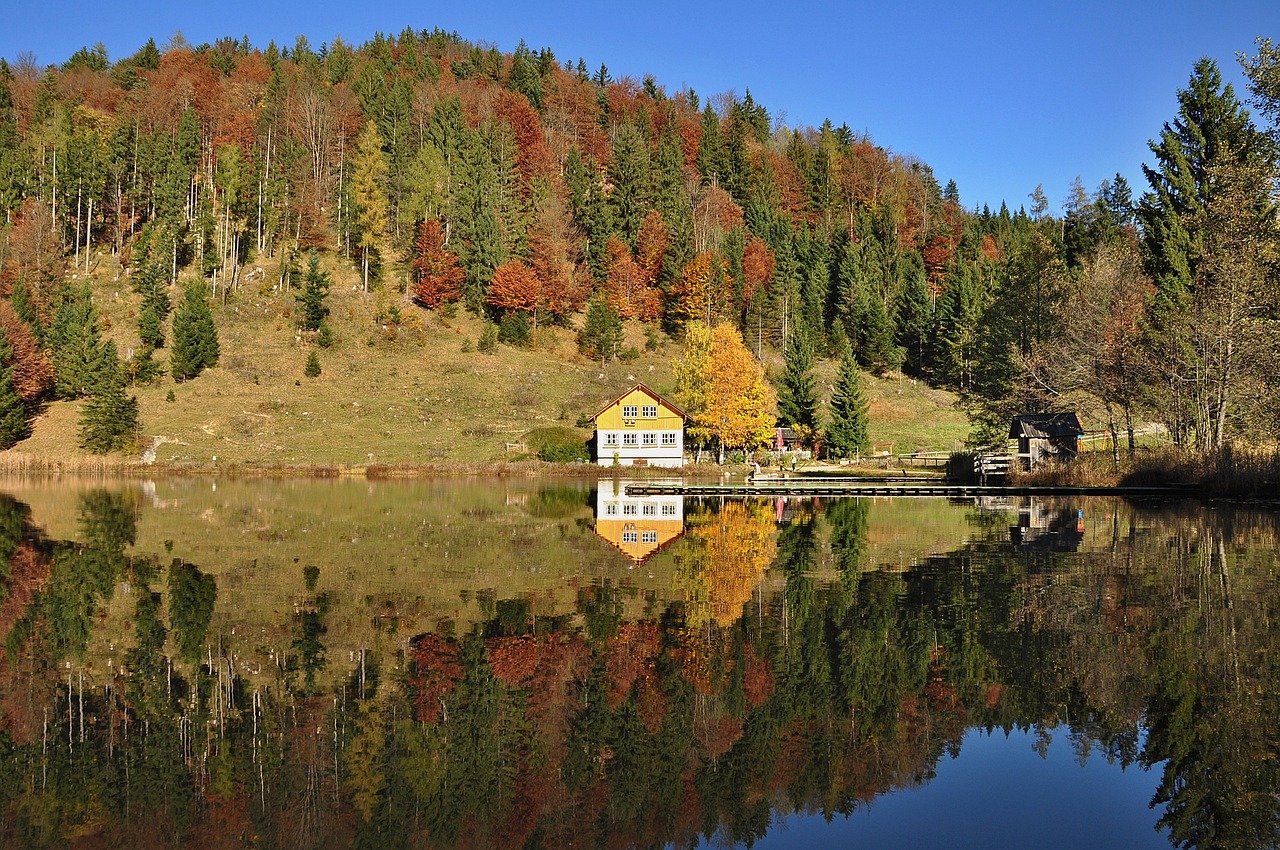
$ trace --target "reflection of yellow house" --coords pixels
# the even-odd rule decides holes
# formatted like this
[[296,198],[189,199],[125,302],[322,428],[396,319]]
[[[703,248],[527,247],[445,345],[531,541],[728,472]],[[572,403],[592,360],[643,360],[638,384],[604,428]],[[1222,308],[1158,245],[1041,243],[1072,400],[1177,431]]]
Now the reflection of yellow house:
[[604,465],[679,467],[683,465],[684,413],[642,383],[634,386],[595,414],[597,464]]
[[624,490],[630,482],[605,479],[598,483],[595,532],[639,565],[684,533],[683,498],[677,495],[628,496]]

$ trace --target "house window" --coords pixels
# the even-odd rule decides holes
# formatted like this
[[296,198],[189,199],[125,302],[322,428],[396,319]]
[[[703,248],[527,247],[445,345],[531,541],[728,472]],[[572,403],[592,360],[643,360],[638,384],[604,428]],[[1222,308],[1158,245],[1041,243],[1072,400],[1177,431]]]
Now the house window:
[[623,434],[623,444],[626,446],[637,446],[637,434],[633,432],[628,432]]
[[642,511],[643,515],[648,516],[656,516],[656,505],[650,504],[645,504]]
[[623,504],[623,514],[629,516],[633,516],[637,514],[637,506],[633,503]]
[[661,511],[663,516],[676,516],[676,505],[668,503],[661,506]]
[[646,446],[657,446],[657,434],[652,432],[647,432],[643,434],[643,444]]
[[657,543],[657,531],[645,531],[640,534],[643,543]]
[[675,446],[677,442],[677,436],[676,432],[664,432],[662,435],[662,445],[670,447]]
[[605,446],[618,446],[618,434],[615,432],[605,432],[603,436]]
[[611,503],[605,505],[605,511],[606,515],[613,516],[617,515],[617,505]]
[[642,409],[642,414],[644,418],[656,418],[658,409],[657,405],[645,405]]
[[638,407],[635,405],[624,405],[622,408],[622,415],[624,419],[632,419],[637,418],[638,412]]
[[622,534],[622,543],[634,543],[638,542],[638,534],[634,531],[624,531]]

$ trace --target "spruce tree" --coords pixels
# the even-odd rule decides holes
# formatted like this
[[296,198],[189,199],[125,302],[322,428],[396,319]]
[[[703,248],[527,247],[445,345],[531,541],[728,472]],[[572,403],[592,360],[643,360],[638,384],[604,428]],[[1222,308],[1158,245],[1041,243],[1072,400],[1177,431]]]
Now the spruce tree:
[[94,393],[110,366],[101,336],[99,320],[87,287],[71,288],[64,293],[46,337],[46,344],[52,352],[56,377],[55,394],[62,399],[82,398]]
[[304,376],[311,378],[319,377],[322,372],[321,365],[316,351],[312,350],[309,354],[304,369]]
[[779,382],[778,400],[779,420],[782,424],[793,427],[806,443],[816,431],[818,416],[818,401],[815,382],[812,372],[812,347],[806,334],[798,328],[790,333],[785,353],[786,366]]
[[219,344],[215,325],[202,285],[197,283],[187,287],[173,320],[173,343],[170,358],[170,370],[176,383],[195,377],[204,369],[216,365],[219,357]]
[[623,341],[623,324],[617,313],[610,307],[602,294],[597,293],[589,302],[583,327],[578,336],[578,346],[580,353],[593,359],[599,359],[602,363],[617,357]]
[[836,457],[849,457],[869,450],[868,421],[868,404],[861,382],[861,373],[851,351],[846,349],[842,356],[836,383],[830,402],[828,426],[825,435],[829,455]]
[[[0,450],[7,449],[29,436],[31,432],[27,409],[14,385],[12,368],[4,368],[0,373]],[[0,353],[0,361],[7,359],[8,353]],[[8,343],[0,343],[0,348],[9,349]]]
[[299,325],[304,330],[313,331],[318,330],[329,311],[324,302],[331,285],[330,276],[320,269],[319,257],[315,252],[311,252],[308,259],[308,266],[301,291],[296,294],[295,298],[299,304]]
[[[1259,164],[1269,150],[1265,136],[1254,127],[1230,84],[1223,86],[1221,74],[1214,60],[1203,58],[1196,62],[1187,88],[1178,92],[1179,112],[1174,122],[1164,124],[1159,140],[1148,143],[1157,160],[1156,167],[1142,166],[1151,189],[1140,200],[1136,215],[1141,223],[1148,270],[1159,291],[1158,309],[1184,308],[1195,278],[1199,249],[1203,236],[1196,225],[1215,190],[1214,167],[1232,165],[1246,167]],[[1267,187],[1259,184],[1255,202],[1261,210],[1268,204]]]
[[129,447],[134,441],[138,425],[138,403],[136,397],[127,397],[124,392],[125,380],[123,367],[119,360],[114,343],[106,342],[105,351],[108,365],[104,367],[99,385],[85,404],[79,423],[79,445],[95,454],[104,454]]
[[920,270],[907,274],[902,293],[897,303],[895,341],[904,354],[904,371],[920,377],[932,371],[928,356],[934,309],[933,301],[924,272]]

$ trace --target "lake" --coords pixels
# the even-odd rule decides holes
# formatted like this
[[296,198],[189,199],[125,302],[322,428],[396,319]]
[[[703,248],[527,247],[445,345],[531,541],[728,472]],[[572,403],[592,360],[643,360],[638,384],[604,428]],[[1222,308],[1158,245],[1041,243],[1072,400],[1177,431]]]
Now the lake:
[[624,480],[445,479],[420,482],[59,479],[0,479],[0,803],[0,847],[814,847],[1272,847],[1280,838],[1280,592],[1277,569],[1280,514],[1273,508],[1094,498],[958,501],[925,498],[737,500],[627,496]]

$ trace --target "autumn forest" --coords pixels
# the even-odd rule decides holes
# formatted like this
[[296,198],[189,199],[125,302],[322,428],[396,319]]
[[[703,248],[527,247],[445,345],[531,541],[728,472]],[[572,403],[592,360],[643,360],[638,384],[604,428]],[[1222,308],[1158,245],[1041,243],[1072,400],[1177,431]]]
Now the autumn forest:
[[[1018,209],[967,209],[956,184],[837,122],[789,128],[750,94],[670,91],[650,76],[638,81],[521,44],[509,55],[440,31],[408,30],[361,44],[252,45],[247,38],[192,46],[179,36],[120,58],[86,47],[56,67],[0,59],[0,440],[6,448],[24,441],[38,412],[59,400],[83,399],[78,439],[89,452],[137,451],[141,415],[133,388],[154,381],[195,382],[222,354],[218,329],[247,286],[272,293],[303,338],[324,349],[341,319],[325,306],[334,268],[344,269],[362,290],[400,293],[404,304],[383,321],[398,324],[411,311],[482,316],[481,346],[535,347],[547,328],[574,328],[581,356],[607,362],[622,356],[620,325],[642,326],[650,339],[684,340],[727,325],[755,358],[782,351],[786,365],[758,396],[811,441],[850,451],[866,439],[837,414],[842,402],[813,384],[810,363],[835,359],[856,413],[856,375],[900,373],[959,394],[979,443],[1003,436],[1011,412],[1079,410],[1112,436],[1117,456],[1145,423],[1163,425],[1174,443],[1207,452],[1241,439],[1273,439],[1280,430],[1277,274],[1277,123],[1280,118],[1280,52],[1265,38],[1243,63],[1257,120],[1210,59],[1196,63],[1165,126],[1153,128],[1144,187],[1117,177],[1094,188],[1075,184],[1059,215],[1038,188]],[[126,280],[135,327],[104,333],[99,304]]]

